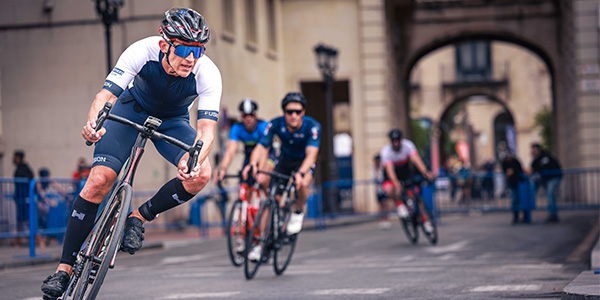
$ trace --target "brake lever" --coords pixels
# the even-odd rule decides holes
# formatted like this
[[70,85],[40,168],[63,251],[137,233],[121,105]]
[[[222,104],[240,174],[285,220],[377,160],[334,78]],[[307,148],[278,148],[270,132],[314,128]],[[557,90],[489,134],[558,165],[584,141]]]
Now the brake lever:
[[[102,129],[104,121],[105,121],[112,108],[112,103],[108,102],[106,102],[103,108],[98,114],[97,127],[96,125],[95,131],[97,132]],[[86,146],[91,146],[94,142],[86,141]]]
[[199,155],[201,150],[203,146],[203,142],[202,140],[198,140],[194,146],[189,150],[189,158],[187,168],[188,166],[188,172],[186,173],[190,174],[193,168],[197,164]]

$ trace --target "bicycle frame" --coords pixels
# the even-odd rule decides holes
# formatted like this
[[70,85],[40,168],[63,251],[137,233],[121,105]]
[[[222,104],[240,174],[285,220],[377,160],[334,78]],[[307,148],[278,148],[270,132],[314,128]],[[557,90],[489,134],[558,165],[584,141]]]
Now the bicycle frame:
[[[195,166],[202,146],[202,141],[199,140],[194,146],[190,146],[172,137],[156,132],[162,121],[153,117],[148,117],[143,126],[130,121],[124,118],[109,114],[112,104],[106,103],[104,107],[100,112],[97,124],[97,131],[101,128],[106,119],[112,120],[134,128],[139,132],[130,155],[121,171],[121,175],[118,180],[109,199],[106,203],[99,216],[95,219],[94,228],[84,247],[79,253],[73,269],[73,275],[64,294],[66,297],[70,297],[77,286],[80,279],[89,280],[88,278],[80,278],[89,259],[101,265],[102,259],[97,254],[107,251],[105,244],[109,244],[115,236],[112,234],[103,241],[98,253],[93,253],[99,234],[105,227],[106,222],[110,216],[116,220],[121,218],[126,209],[129,212],[131,204],[132,184],[137,167],[144,151],[147,140],[152,138],[164,140],[174,145],[187,151],[190,155],[188,163],[188,171],[191,172],[193,166]],[[117,214],[109,216],[115,203],[117,197],[124,188],[125,192],[125,200],[118,209]],[[117,253],[119,249],[117,248],[110,260],[107,268],[114,268]],[[111,232],[115,229],[116,221],[111,221],[109,231]],[[95,275],[88,271],[86,274],[95,280]],[[116,233],[120,240],[122,232]],[[100,285],[103,280],[105,272],[101,278]],[[87,142],[85,143],[91,146],[91,143]],[[91,298],[95,298],[94,294]]]

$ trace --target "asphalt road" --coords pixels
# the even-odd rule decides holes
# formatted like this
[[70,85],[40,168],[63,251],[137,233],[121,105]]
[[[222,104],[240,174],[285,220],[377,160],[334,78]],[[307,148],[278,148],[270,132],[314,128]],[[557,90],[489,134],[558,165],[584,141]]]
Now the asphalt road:
[[[410,244],[396,222],[390,231],[377,230],[377,222],[333,228],[323,231],[302,231],[291,265],[282,276],[276,276],[271,265],[262,265],[254,279],[249,281],[244,278],[243,269],[233,267],[228,260],[224,238],[219,238],[171,243],[166,248],[142,251],[133,256],[120,253],[115,269],[109,271],[98,299],[377,299],[561,299],[560,291],[583,270],[588,269],[588,256],[576,257],[577,249],[598,218],[598,211],[574,211],[562,213],[560,224],[547,224],[537,221],[530,225],[509,225],[510,217],[507,213],[444,216],[440,225],[440,240],[438,245],[432,246],[422,239],[417,245]],[[0,271],[0,299],[40,299],[41,293],[39,289],[42,280],[54,270],[53,264]],[[543,220],[545,213],[540,211],[534,215],[534,220]]]

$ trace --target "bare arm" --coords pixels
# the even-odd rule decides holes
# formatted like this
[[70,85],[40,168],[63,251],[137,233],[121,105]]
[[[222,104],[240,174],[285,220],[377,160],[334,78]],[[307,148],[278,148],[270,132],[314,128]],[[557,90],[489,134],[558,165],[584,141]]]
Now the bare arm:
[[427,179],[432,179],[432,175],[427,169],[419,154],[417,153],[414,154],[410,156],[410,160],[418,169]]
[[306,174],[311,168],[316,163],[319,150],[319,148],[317,147],[311,146],[307,146],[305,151],[306,155],[306,156],[298,170],[298,171]]
[[198,177],[200,172],[200,167],[207,158],[212,146],[214,139],[214,132],[217,122],[213,120],[207,119],[199,119],[197,122],[197,135],[196,140],[202,140],[203,146],[198,158],[198,162],[190,174],[187,174],[187,162],[189,158],[189,153],[184,154],[182,158],[179,163],[178,170],[179,168],[178,178],[182,180]]
[[247,179],[247,175],[250,169],[251,166],[252,168],[253,176],[256,176],[256,174],[258,167],[266,158],[268,154],[268,149],[261,144],[259,142],[254,148],[252,152],[250,157],[249,164],[245,166],[242,172],[243,179]]
[[225,153],[223,158],[219,166],[215,172],[215,181],[222,180],[237,150],[238,146],[238,141],[233,140],[229,140],[227,144]]
[[83,128],[82,132],[82,136],[87,140],[91,142],[95,142],[99,140],[103,134],[107,131],[103,128],[98,132],[95,131],[98,113],[104,106],[106,102],[111,102],[109,103],[114,104],[118,98],[108,90],[102,89],[95,97],[88,113],[87,121]]

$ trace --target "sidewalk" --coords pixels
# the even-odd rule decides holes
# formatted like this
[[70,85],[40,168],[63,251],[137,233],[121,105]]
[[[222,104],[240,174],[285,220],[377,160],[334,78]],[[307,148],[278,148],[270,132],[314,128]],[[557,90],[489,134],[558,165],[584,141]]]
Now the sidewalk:
[[[172,243],[187,243],[208,238],[220,238],[224,235],[221,227],[213,227],[209,228],[203,232],[200,228],[193,226],[187,226],[183,230],[171,229],[146,228],[145,239],[141,251],[150,249],[163,248]],[[60,259],[62,250],[62,246],[53,240],[49,246],[45,248],[36,248],[36,257],[29,257],[29,246],[17,248],[10,246],[0,247],[0,270],[43,264],[56,264]],[[362,216],[341,216],[334,219],[328,219],[326,223],[327,228],[339,226],[344,226],[374,221],[378,218],[369,214]],[[303,226],[303,230],[316,230],[323,229],[315,219],[306,219]]]

